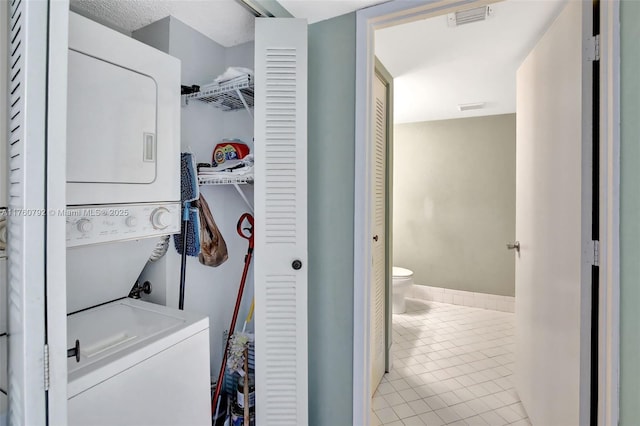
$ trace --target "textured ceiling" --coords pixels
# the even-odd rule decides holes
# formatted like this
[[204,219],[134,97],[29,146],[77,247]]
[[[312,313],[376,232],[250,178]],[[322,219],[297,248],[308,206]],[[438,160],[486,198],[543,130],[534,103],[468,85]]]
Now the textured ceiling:
[[[254,40],[254,17],[234,0],[70,0],[71,8],[76,12],[117,29],[130,33],[153,22],[171,15],[197,30],[222,45],[227,47]],[[311,23],[323,20],[385,1],[383,0],[283,0],[279,3],[295,17],[306,18]]]
[[[377,31],[375,41],[377,56],[394,77],[395,89],[394,113],[396,122],[413,122],[509,113],[515,112],[515,80],[517,68],[566,2],[559,0],[508,0],[492,4],[494,14],[486,20],[457,27],[448,27],[446,15],[414,22]],[[457,104],[485,102],[486,108],[474,111],[459,112]]]
[[[563,0],[508,0],[492,4],[494,14],[488,20],[455,28],[448,27],[446,15],[376,31],[376,53],[395,78],[396,101],[394,111],[397,122],[422,121],[515,112],[515,72],[527,53],[560,10]],[[84,15],[129,33],[167,16],[172,15],[224,46],[232,46],[252,40],[254,36],[254,17],[234,0],[71,0],[72,8]],[[296,17],[306,18],[312,23],[383,2],[379,0],[280,0],[280,4]],[[478,111],[459,112],[457,104],[485,102],[487,107]]]
[[376,4],[382,3],[389,0],[279,0],[279,3],[289,11],[294,17],[305,18],[311,23],[320,21],[344,14]]
[[129,33],[167,16],[172,15],[220,44],[227,47],[253,40],[254,36],[254,17],[234,0],[169,0],[71,0],[71,6],[73,10],[104,23],[108,23]]

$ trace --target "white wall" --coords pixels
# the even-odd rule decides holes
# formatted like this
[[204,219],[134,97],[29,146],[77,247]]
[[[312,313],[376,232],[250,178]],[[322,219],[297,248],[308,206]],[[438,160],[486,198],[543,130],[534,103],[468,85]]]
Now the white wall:
[[[210,319],[211,375],[217,376],[223,352],[223,333],[229,327],[242,273],[247,246],[247,241],[236,234],[236,222],[243,213],[250,210],[232,186],[200,187],[201,194],[206,198],[216,222],[227,244],[229,259],[219,267],[214,268],[201,265],[196,257],[187,258],[185,301],[185,309],[207,315]],[[168,46],[168,53],[182,61],[182,84],[188,85],[209,83],[231,65],[253,68],[253,42],[230,48],[225,48],[173,17],[169,17],[133,33],[134,38],[159,48]],[[245,110],[225,112],[203,103],[193,101],[181,108],[181,149],[193,152],[198,162],[210,162],[214,146],[224,138],[240,138],[253,148],[253,121]],[[180,256],[175,249],[173,239],[169,252],[163,259],[146,267],[140,279],[152,281],[154,289],[149,300],[177,307],[180,270]],[[253,273],[251,268],[245,289],[244,296],[238,319],[238,327],[241,328],[253,296]],[[253,187],[245,186],[249,199],[253,199]]]
[[394,174],[393,243],[394,265],[413,269],[416,284],[504,296],[515,296],[515,273],[514,252],[506,250],[505,244],[515,239],[515,114],[481,117],[402,124],[395,125],[394,144]]

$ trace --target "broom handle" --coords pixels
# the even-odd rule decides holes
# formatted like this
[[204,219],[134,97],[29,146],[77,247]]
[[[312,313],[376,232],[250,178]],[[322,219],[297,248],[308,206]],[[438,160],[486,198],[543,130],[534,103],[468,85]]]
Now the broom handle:
[[[182,246],[181,261],[180,282],[179,305],[179,309],[184,310],[185,289],[186,264],[187,252],[187,235],[188,219],[183,221],[184,230],[182,236]],[[185,210],[187,209],[185,206]]]
[[[187,243],[188,223],[190,219],[190,210],[192,206],[192,202],[187,201],[183,203],[182,230],[182,244],[180,282],[179,305],[179,309],[183,310],[184,306],[185,292],[186,260],[187,256]],[[194,204],[198,204],[195,201]]]
[[222,379],[224,376],[224,370],[227,365],[227,352],[229,349],[229,340],[231,340],[231,336],[236,327],[236,321],[238,318],[238,312],[240,309],[240,303],[242,300],[242,294],[244,291],[244,285],[247,280],[247,273],[249,270],[249,265],[251,262],[251,256],[253,253],[253,235],[251,235],[251,239],[249,241],[249,249],[247,250],[247,254],[244,259],[244,268],[242,272],[242,278],[240,281],[240,288],[238,291],[238,296],[236,299],[236,305],[233,311],[233,316],[231,319],[231,324],[229,327],[229,333],[227,336],[227,341],[224,346],[224,353],[222,356],[222,363],[216,384],[216,390],[213,395],[213,399],[211,402],[211,412],[215,413],[217,411],[216,407],[222,386]]
[[248,358],[249,354],[248,353],[248,347],[246,347],[244,351],[244,368],[245,376],[243,393],[244,393],[244,426],[250,426],[250,412],[249,407],[250,409],[249,398],[249,377]]

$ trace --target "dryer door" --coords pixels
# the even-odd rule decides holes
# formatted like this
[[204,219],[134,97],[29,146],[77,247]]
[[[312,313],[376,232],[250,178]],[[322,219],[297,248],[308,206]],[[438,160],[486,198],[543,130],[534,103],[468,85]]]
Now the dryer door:
[[67,156],[67,182],[94,183],[149,184],[156,179],[156,132],[157,110],[157,85],[153,78],[130,69],[122,67],[70,49],[69,53],[68,82],[68,133]]

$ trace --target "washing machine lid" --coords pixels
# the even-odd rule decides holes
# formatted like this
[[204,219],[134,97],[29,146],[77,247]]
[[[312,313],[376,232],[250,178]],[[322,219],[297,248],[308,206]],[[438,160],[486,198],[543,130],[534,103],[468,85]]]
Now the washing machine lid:
[[412,276],[413,275],[413,271],[400,267],[395,267],[395,265],[392,269],[392,277],[403,278],[407,278]]
[[69,348],[73,348],[77,339],[80,343],[80,362],[73,358],[68,359],[68,394],[69,398],[127,369],[199,332],[208,329],[208,317],[132,299],[123,299],[67,316],[67,343]]

